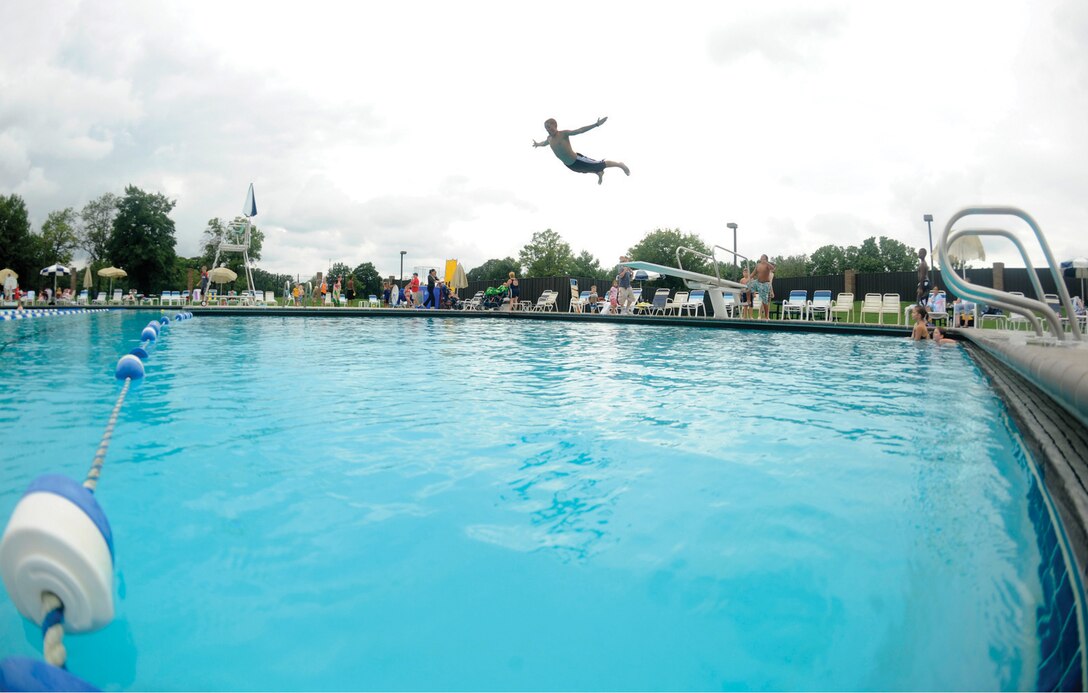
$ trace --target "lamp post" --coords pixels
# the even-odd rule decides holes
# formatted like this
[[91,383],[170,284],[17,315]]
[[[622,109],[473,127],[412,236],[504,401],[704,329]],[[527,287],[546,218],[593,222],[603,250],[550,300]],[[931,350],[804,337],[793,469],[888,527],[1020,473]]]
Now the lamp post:
[[924,214],[923,219],[927,224],[929,236],[930,274],[930,286],[934,286],[933,273],[933,267],[932,263],[934,262],[933,253],[932,228],[931,225],[934,217],[930,214]]
[[404,257],[407,251],[402,250],[400,253],[400,282],[403,283],[403,267]]
[[733,231],[733,243],[734,263],[735,269],[738,265],[737,256],[736,257],[737,247],[737,230],[738,226],[736,223],[730,222],[726,226]]

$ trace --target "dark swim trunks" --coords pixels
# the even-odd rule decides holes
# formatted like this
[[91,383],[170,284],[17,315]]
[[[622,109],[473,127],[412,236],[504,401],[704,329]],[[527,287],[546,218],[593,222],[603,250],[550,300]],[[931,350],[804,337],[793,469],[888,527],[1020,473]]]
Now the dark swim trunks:
[[567,164],[568,168],[575,172],[584,173],[598,173],[603,172],[605,168],[605,164],[603,160],[594,160],[584,156],[580,153],[577,153],[575,162]]

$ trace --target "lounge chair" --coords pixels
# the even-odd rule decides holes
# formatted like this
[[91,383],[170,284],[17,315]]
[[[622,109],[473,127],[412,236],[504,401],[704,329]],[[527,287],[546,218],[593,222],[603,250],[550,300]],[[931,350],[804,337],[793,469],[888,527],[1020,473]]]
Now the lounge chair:
[[[687,300],[680,308],[680,313],[685,313],[692,316],[697,315],[701,311],[705,318],[706,315],[705,298],[705,290],[692,290]],[[731,297],[733,294],[725,294]]]
[[729,291],[723,293],[722,297],[725,310],[725,317],[732,318],[737,315],[738,302],[734,293]]
[[815,290],[812,299],[808,304],[808,320],[816,320],[817,314],[821,314],[824,321],[830,321],[832,302],[832,295],[830,290]]
[[85,290],[80,291],[76,298],[76,305],[84,305],[88,304],[89,294],[88,290],[84,289]]
[[795,314],[798,319],[805,320],[808,303],[808,294],[807,290],[792,290],[787,299],[782,302],[780,312],[780,319],[784,320]]
[[[461,302],[460,310],[479,310],[484,296],[484,291],[478,291],[470,298]],[[522,302],[520,307],[527,308],[529,307],[524,305],[528,302]]]
[[538,298],[536,302],[528,306],[528,310],[541,312],[549,310],[555,311],[557,310],[555,305],[558,294],[555,290],[545,290]]
[[888,293],[883,295],[882,300],[882,305],[881,324],[883,324],[883,316],[889,314],[894,316],[896,325],[900,325],[900,314],[901,306],[900,295],[896,293]]
[[873,314],[877,316],[878,322],[882,322],[883,300],[882,294],[877,293],[866,293],[860,309],[859,322],[866,323],[865,316],[868,314]]
[[677,291],[672,300],[668,301],[666,308],[666,313],[674,313],[679,315],[681,309],[687,302],[689,298],[690,292],[684,291]]
[[946,329],[949,321],[949,316],[947,310],[947,301],[945,292],[941,291],[933,297],[931,297],[929,305],[927,307],[928,311],[929,321],[936,325],[938,321],[943,321]]
[[94,304],[99,305],[105,305],[107,301],[107,297],[105,292],[98,292],[97,297],[93,301]]
[[572,296],[569,308],[569,312],[574,312],[581,313],[586,312],[590,295],[590,291],[583,291],[576,297]]
[[110,304],[117,304],[119,305],[123,303],[123,291],[120,289],[115,289],[110,300]]
[[649,305],[643,311],[649,314],[664,315],[670,308],[673,303],[669,300],[670,294],[670,289],[666,288],[658,288],[655,293]]
[[854,294],[845,292],[839,294],[833,302],[829,311],[831,318],[838,314],[845,314],[848,322],[853,322],[854,306]]

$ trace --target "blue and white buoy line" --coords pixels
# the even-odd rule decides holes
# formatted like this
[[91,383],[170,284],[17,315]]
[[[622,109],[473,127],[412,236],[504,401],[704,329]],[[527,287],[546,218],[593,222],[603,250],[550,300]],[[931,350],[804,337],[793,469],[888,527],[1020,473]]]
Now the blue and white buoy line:
[[[115,378],[123,382],[90,468],[82,484],[62,475],[49,474],[36,477],[17,504],[0,541],[0,576],[8,593],[22,615],[42,627],[44,662],[26,657],[9,657],[0,661],[0,690],[23,691],[98,690],[67,671],[63,633],[91,632],[105,627],[113,620],[113,571],[114,549],[112,531],[105,514],[94,495],[117,421],[132,382],[143,379],[148,346],[159,339],[171,321],[165,317],[150,323],[141,331],[141,346],[122,356],[115,367]],[[191,318],[192,313],[177,313],[175,322]]]
[[6,309],[0,310],[0,321],[65,316],[89,313],[108,312],[110,309],[100,308],[61,308],[59,309],[34,309],[20,310]]

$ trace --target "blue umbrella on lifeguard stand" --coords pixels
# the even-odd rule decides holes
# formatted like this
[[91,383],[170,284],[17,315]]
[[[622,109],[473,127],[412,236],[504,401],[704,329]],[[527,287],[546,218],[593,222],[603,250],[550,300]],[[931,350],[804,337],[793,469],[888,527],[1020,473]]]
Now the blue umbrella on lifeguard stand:
[[42,269],[40,273],[41,276],[52,276],[54,280],[53,287],[52,300],[55,301],[56,297],[56,278],[58,275],[63,276],[70,276],[70,270],[58,263]]

